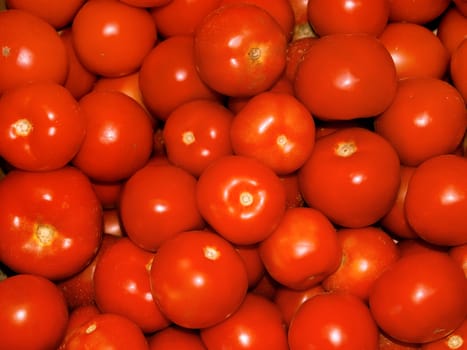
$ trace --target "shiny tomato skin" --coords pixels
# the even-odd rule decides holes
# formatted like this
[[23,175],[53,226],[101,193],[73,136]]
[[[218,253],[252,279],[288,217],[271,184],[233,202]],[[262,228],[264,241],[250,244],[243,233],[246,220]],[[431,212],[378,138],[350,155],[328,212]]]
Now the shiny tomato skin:
[[447,154],[433,157],[420,164],[415,171],[408,185],[405,203],[405,211],[408,222],[420,238],[430,243],[445,246],[459,245],[467,242],[467,223],[465,219],[465,215],[467,208],[467,198],[466,194],[467,184],[467,158],[457,155]]
[[315,141],[314,149],[310,157],[299,172],[299,185],[305,201],[308,205],[322,211],[334,223],[341,226],[353,228],[368,226],[375,223],[385,215],[391,208],[396,198],[400,182],[400,163],[396,152],[390,143],[372,131],[359,127],[342,128]]
[[302,290],[307,289],[318,284],[337,269],[341,260],[341,249],[334,226],[324,214],[314,208],[293,208],[287,210],[275,230],[265,239],[260,243],[260,255],[267,271],[279,283],[290,288]]
[[0,282],[0,322],[2,326],[0,330],[2,349],[32,349],[36,350],[43,349],[56,349],[65,334],[69,315],[65,299],[59,288],[49,280],[40,276],[29,274],[17,274]]
[[464,271],[465,276],[467,277],[467,242],[466,244],[458,245],[450,248],[449,250],[449,254],[459,265]]
[[376,117],[374,124],[375,131],[389,141],[397,151],[402,165],[417,166],[423,161],[434,156],[454,152],[462,141],[467,128],[467,114],[462,96],[455,87],[443,80],[427,77],[414,77],[400,80],[394,100],[388,108],[383,113]]
[[346,120],[371,117],[384,111],[391,103],[397,89],[397,78],[394,63],[386,48],[382,44],[374,35],[366,34],[331,34],[320,38],[311,45],[297,69],[294,85],[296,95],[307,107],[315,118],[330,120]]
[[84,139],[86,131],[86,122],[77,101],[68,90],[58,83],[48,82],[33,82],[10,89],[0,97],[0,131],[2,136],[0,140],[0,154],[15,168],[32,171],[45,171],[58,169],[68,164],[79,150]]
[[181,350],[206,350],[206,348],[200,337],[199,333],[195,330],[187,329],[180,327],[171,325],[149,336],[148,339],[149,350],[170,350],[174,349]]
[[197,27],[194,36],[194,42],[195,64],[202,80],[213,89],[224,95],[231,96],[251,96],[269,89],[281,75],[286,63],[286,54],[287,40],[284,32],[276,20],[265,10],[248,2],[221,6],[209,13]]
[[254,158],[236,155],[232,155],[219,158],[203,171],[198,180],[196,188],[196,198],[199,210],[204,219],[215,231],[228,240],[236,244],[255,244],[266,238],[276,227],[285,211],[286,201],[285,188],[277,175],[268,167]]
[[0,259],[16,272],[37,274],[52,279],[60,279],[68,277],[78,272],[90,262],[98,250],[102,235],[102,209],[88,178],[78,170],[68,166],[57,170],[46,172],[40,172],[12,171],[0,181],[0,196],[2,200],[0,206]]
[[420,24],[425,24],[439,17],[449,7],[450,1],[448,0],[436,0],[414,1],[408,2],[404,0],[388,0],[390,11],[389,16],[390,22],[406,22]]
[[151,264],[149,274],[153,296],[164,314],[169,320],[178,325],[187,328],[203,328],[212,326],[227,318],[238,309],[246,295],[248,287],[248,279],[244,263],[232,244],[215,233],[206,231],[185,231],[175,235],[163,243],[157,251]]
[[122,223],[125,231],[129,238],[139,246],[147,250],[154,251],[167,239],[176,233],[187,230],[200,229],[204,228],[204,222],[196,203],[196,178],[184,170],[171,164],[163,165],[154,165],[148,164],[133,175],[124,185],[121,196],[119,207]]
[[74,329],[79,327],[86,322],[96,315],[101,313],[95,304],[91,304],[89,305],[85,305],[76,307],[69,312],[69,315],[65,337],[69,333],[71,333]]
[[2,60],[0,66],[0,95],[7,89],[20,85],[29,81],[51,81],[61,84],[65,81],[68,69],[68,60],[65,46],[53,26],[44,20],[26,11],[13,9],[0,12],[0,26],[2,29],[0,36],[0,45],[2,48]]
[[273,170],[279,175],[289,174],[299,169],[305,162],[312,152],[315,138],[315,123],[310,113],[303,104],[293,96],[286,93],[264,92],[252,97],[245,106],[235,115],[230,130],[230,137],[234,154],[252,157],[261,161]]
[[467,36],[467,17],[460,12],[456,6],[453,6],[446,10],[440,18],[437,28],[436,34],[445,47],[446,47],[451,55],[456,49],[459,45]]
[[269,349],[288,350],[287,335],[282,316],[277,306],[271,301],[262,296],[248,293],[240,307],[227,319],[211,327],[202,329],[200,335],[204,343],[208,349],[226,349],[237,350],[246,349],[265,350]]
[[321,350],[341,349],[352,350],[378,350],[378,329],[366,304],[359,298],[350,294],[344,293],[326,293],[324,294],[319,294],[309,299],[300,306],[292,320],[288,332],[288,337],[290,350],[320,349]]

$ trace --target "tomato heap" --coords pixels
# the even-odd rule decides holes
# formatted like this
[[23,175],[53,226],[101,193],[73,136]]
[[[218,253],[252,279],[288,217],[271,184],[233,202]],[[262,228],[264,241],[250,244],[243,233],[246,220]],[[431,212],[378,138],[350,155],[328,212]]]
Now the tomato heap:
[[463,0],[356,0],[80,0],[58,1],[5,0],[0,13],[0,272],[0,349],[288,349],[292,350],[467,349],[467,112],[467,2]]

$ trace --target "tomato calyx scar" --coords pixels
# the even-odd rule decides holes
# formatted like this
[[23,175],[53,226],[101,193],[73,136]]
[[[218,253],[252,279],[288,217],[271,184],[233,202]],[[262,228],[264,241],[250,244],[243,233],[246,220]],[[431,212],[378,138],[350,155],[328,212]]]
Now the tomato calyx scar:
[[262,51],[261,48],[257,47],[252,47],[248,52],[248,56],[252,61],[256,61],[260,59],[262,55]]
[[241,193],[240,192],[239,200],[241,205],[245,207],[248,206],[252,205],[254,201],[254,196],[249,192],[245,191]]
[[191,131],[187,131],[182,134],[182,140],[185,145],[189,145],[195,142],[196,140],[194,133]]
[[11,52],[11,48],[8,46],[3,46],[2,49],[2,55],[3,57],[7,57],[9,56]]
[[458,335],[459,334],[455,334],[450,336],[449,335],[447,342],[446,342],[448,346],[449,349],[459,349],[464,343],[462,336]]
[[32,124],[28,119],[24,118],[21,118],[17,120],[11,125],[12,132],[11,130],[13,136],[18,137],[25,137],[29,135],[33,129],[33,125]]
[[348,157],[355,153],[357,151],[357,147],[354,141],[347,141],[345,142],[339,142],[336,147],[335,149],[335,153],[337,156],[344,157]]
[[207,259],[215,261],[215,260],[219,259],[219,258],[221,254],[219,250],[215,247],[211,246],[204,246],[203,249],[204,257],[208,258]]
[[56,235],[56,229],[52,225],[46,224],[36,224],[35,226],[34,233],[34,237],[38,242],[41,246],[48,246],[52,244]]

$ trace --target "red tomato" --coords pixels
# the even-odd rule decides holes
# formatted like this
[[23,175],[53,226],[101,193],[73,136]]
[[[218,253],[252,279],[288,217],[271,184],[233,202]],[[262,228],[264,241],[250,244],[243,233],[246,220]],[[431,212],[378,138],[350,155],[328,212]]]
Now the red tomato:
[[465,16],[467,16],[467,1],[463,0],[453,0],[454,6]]
[[467,127],[467,114],[464,101],[460,93],[450,84],[442,80],[426,77],[418,77],[400,80],[394,100],[388,108],[375,119],[374,126],[376,132],[388,140],[396,150],[403,165],[416,166],[425,160],[434,156],[454,152],[463,140]]
[[389,15],[389,7],[388,0],[308,0],[308,19],[315,33],[322,36],[339,33],[365,33],[374,35],[378,35],[382,32],[388,21]]
[[286,65],[284,73],[285,77],[292,83],[292,93],[293,91],[293,83],[295,79],[296,73],[299,65],[312,45],[316,42],[317,38],[315,37],[305,37],[303,38],[295,39],[288,44],[286,56]]
[[284,175],[279,177],[285,188],[286,192],[286,208],[291,208],[300,207],[304,206],[304,201],[300,190],[298,176],[298,172],[293,172],[295,173]]
[[99,309],[93,303],[88,305],[79,306],[70,311],[67,326],[65,337],[69,333],[73,332],[77,328],[84,324],[95,316],[101,313]]
[[149,8],[152,7],[163,6],[168,4],[174,0],[119,0],[122,2],[132,6],[139,7]]
[[294,32],[292,42],[299,39],[307,37],[312,37],[316,36],[312,29],[308,19],[308,0],[288,0],[291,5],[294,15]]
[[124,350],[132,349],[133,350],[148,350],[148,343],[142,331],[135,323],[124,317],[116,314],[108,313],[101,313],[96,315],[80,326],[75,329],[67,335],[58,349],[59,350],[103,349]]
[[103,231],[104,233],[112,236],[121,237],[125,235],[122,225],[119,211],[115,207],[110,209],[105,209],[103,212]]
[[299,182],[302,194],[306,203],[310,206],[322,211],[326,215],[337,225],[354,228],[368,226],[375,223],[385,215],[391,208],[396,198],[400,182],[400,165],[398,156],[392,145],[381,136],[366,129],[355,127],[338,130],[317,140],[311,155],[299,172]]
[[390,21],[395,22],[408,22],[421,24],[425,24],[439,17],[450,5],[450,0],[434,0],[412,1],[409,2],[405,0],[389,0],[390,13],[389,16]]
[[430,243],[441,245],[457,245],[467,243],[467,222],[464,217],[467,210],[467,158],[455,155],[441,155],[430,158],[417,167],[408,185],[405,203],[405,211],[408,222],[418,236]]
[[70,276],[80,271],[88,264],[95,255],[101,242],[102,230],[102,209],[88,178],[77,169],[70,167],[64,167],[55,171],[43,172],[36,172],[14,171],[8,173],[0,182],[0,251],[0,260],[16,272],[37,274],[52,279],[62,279]]
[[169,326],[164,329],[157,332],[153,334],[148,337],[149,350],[171,350],[175,349],[180,350],[207,350],[199,335],[196,331],[175,326]]
[[222,6],[209,13],[197,27],[194,36],[194,45],[195,63],[201,78],[208,86],[222,94],[229,96],[251,96],[269,89],[281,75],[286,63],[286,54],[287,40],[284,32],[276,20],[265,10],[257,6],[246,3],[238,3]]
[[464,244],[452,247],[449,250],[449,254],[461,267],[464,271],[465,276],[467,277],[467,243],[465,244]]
[[61,84],[65,81],[68,70],[68,59],[65,46],[55,28],[44,20],[28,12],[21,10],[12,9],[0,12],[0,43],[2,60],[0,62],[0,94],[10,88],[20,85],[29,81],[44,81],[48,80]]
[[328,291],[335,291],[348,292],[361,298],[367,300],[373,285],[377,279],[383,272],[387,268],[397,261],[399,257],[399,252],[396,244],[388,234],[379,228],[369,226],[367,227],[352,229],[341,229],[337,231],[337,239],[342,249],[342,260],[340,266],[323,281],[322,285]]
[[415,77],[424,77],[443,78],[448,68],[449,60],[449,52],[438,37],[428,28],[418,24],[407,22],[394,22],[387,25],[379,37],[380,40],[390,54],[394,62],[396,69],[398,78]]
[[467,347],[467,319],[465,319],[460,326],[455,329],[454,331],[443,338],[435,341],[423,344],[420,349],[423,350],[465,350]]
[[440,40],[443,44],[448,50],[451,55],[462,41],[467,37],[467,17],[462,14],[457,7],[453,6],[443,13],[443,14],[439,20],[439,22],[436,33]]
[[420,348],[419,344],[412,344],[404,342],[401,342],[397,340],[393,339],[382,332],[380,332],[379,343],[379,350],[419,350]]
[[170,162],[186,170],[197,178],[209,164],[216,159],[222,156],[231,155],[233,152],[230,137],[230,131],[234,114],[220,103],[216,101],[202,99],[198,99],[182,104],[173,111],[169,116],[164,125],[163,132],[163,137],[166,153]]
[[265,268],[260,256],[258,243],[253,245],[234,245],[236,250],[244,262],[248,278],[248,285],[250,289],[256,287],[260,280],[264,277],[265,273]]
[[187,328],[203,328],[212,326],[224,320],[239,308],[246,294],[248,286],[248,280],[246,270],[242,259],[230,243],[215,233],[204,231],[186,231],[175,235],[163,243],[156,253],[150,268],[150,279],[154,298],[167,318],[178,325]]
[[341,261],[341,248],[338,241],[335,228],[326,216],[319,211],[312,208],[292,208],[287,209],[277,228],[260,244],[260,254],[265,267],[274,280],[287,287],[302,290],[316,285],[337,269]]
[[332,34],[317,39],[311,46],[297,69],[294,85],[297,98],[302,101],[316,118],[331,120],[346,120],[360,118],[371,117],[384,111],[390,104],[395,94],[397,86],[396,72],[393,60],[384,46],[375,36],[368,34]]
[[307,349],[334,350],[338,349],[353,350],[360,350],[364,349],[373,350],[378,350],[378,329],[366,304],[359,298],[350,294],[342,293],[328,293],[317,295],[304,302],[295,314],[291,322],[288,333],[288,337],[290,350],[303,350]]
[[184,230],[203,229],[204,223],[196,203],[196,178],[186,171],[173,165],[148,165],[135,173],[125,184],[121,195],[120,206],[120,213],[123,226],[130,239],[142,248],[153,251],[157,250],[164,241],[175,234]]
[[33,350],[40,349],[56,349],[65,335],[68,319],[68,309],[63,295],[56,285],[46,278],[35,275],[25,274],[19,274],[0,281],[0,325],[0,336],[3,349],[29,349]]
[[145,165],[151,154],[153,146],[153,131],[151,119],[141,105],[130,97],[120,92],[114,91],[91,91],[78,102],[86,120],[86,135],[80,149],[72,161],[73,165],[81,170],[92,179],[98,181],[113,182],[127,179],[136,171]]
[[92,185],[95,192],[100,201],[103,208],[108,209],[117,208],[119,200],[124,181],[108,182],[103,182],[95,181],[91,180]]
[[33,171],[44,171],[58,169],[68,164],[79,150],[85,137],[86,129],[86,121],[76,100],[68,90],[61,85],[53,82],[33,82],[10,89],[0,97],[0,155],[13,166],[19,169]]
[[139,71],[139,85],[143,98],[143,102],[148,109],[156,117],[162,120],[166,120],[171,112],[180,105],[191,100],[200,99],[218,100],[219,96],[206,85],[200,78],[195,66],[193,47],[193,39],[192,35],[177,35],[164,40],[157,45],[147,54]]
[[466,65],[467,57],[467,38],[463,40],[452,54],[449,68],[450,76],[454,85],[460,93],[465,101],[467,101],[467,80],[464,78],[467,74],[467,63]]
[[411,343],[424,343],[443,338],[457,328],[467,316],[467,281],[461,268],[447,254],[433,251],[423,253],[406,255],[402,257],[385,271],[374,283],[369,299],[370,310],[379,327],[390,336],[398,340]]
[[214,230],[228,240],[236,244],[252,244],[257,243],[269,236],[279,223],[284,212],[286,203],[285,188],[276,174],[264,164],[253,158],[236,155],[220,157],[206,168],[199,178],[196,189],[196,197],[199,210],[202,216]]
[[156,42],[157,36],[157,29],[151,16],[145,9],[132,6],[120,1],[95,0],[86,2],[79,10],[73,19],[72,28],[73,43],[78,57],[85,67],[94,73],[108,77],[115,77],[125,75],[136,71],[141,65],[143,60]]
[[235,350],[246,349],[267,350],[271,349],[280,350],[288,350],[287,336],[282,315],[276,304],[264,297],[250,293],[246,295],[245,299],[239,308],[227,319],[211,327],[202,329],[200,333],[202,340],[208,349],[228,349]]
[[286,93],[264,92],[252,97],[243,108],[238,112],[233,120],[230,130],[230,137],[234,154],[251,157],[257,159],[269,167],[279,175],[289,174],[299,169],[305,162],[312,152],[315,139],[315,123],[310,113],[303,104],[293,96]]

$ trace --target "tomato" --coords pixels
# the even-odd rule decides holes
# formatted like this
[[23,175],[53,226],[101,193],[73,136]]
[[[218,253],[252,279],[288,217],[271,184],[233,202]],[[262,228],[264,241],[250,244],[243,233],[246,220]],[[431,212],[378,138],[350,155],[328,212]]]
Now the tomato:
[[120,315],[109,313],[100,313],[90,319],[79,327],[75,328],[72,332],[68,333],[58,349],[63,350],[98,349],[106,349],[123,350],[127,349],[140,350],[148,350],[148,343],[141,329],[132,321]]
[[0,182],[0,259],[16,272],[37,274],[52,279],[60,279],[68,277],[78,272],[90,262],[98,250],[102,234],[102,209],[88,178],[79,170],[67,166],[54,171],[42,172],[10,171]]
[[86,120],[86,135],[78,152],[72,161],[73,165],[80,169],[93,180],[111,182],[125,180],[144,165],[148,161],[152,151],[153,143],[153,131],[151,119],[141,105],[130,97],[120,92],[114,91],[91,91],[78,102]]
[[101,203],[102,207],[105,209],[117,208],[119,200],[124,181],[107,182],[103,182],[91,180],[91,183],[96,194]]
[[290,288],[304,290],[316,285],[337,269],[341,260],[341,248],[338,242],[335,228],[326,216],[316,209],[310,208],[293,208],[287,209],[277,228],[265,239],[260,244],[260,255],[267,271],[279,283]]
[[393,339],[382,332],[380,332],[379,343],[379,350],[419,350],[420,348],[419,344],[414,344],[403,342]]
[[174,349],[181,350],[207,350],[199,335],[196,331],[175,326],[170,326],[153,334],[148,337],[149,350],[170,350]]
[[238,112],[233,120],[230,130],[230,137],[234,154],[252,157],[265,164],[279,175],[289,174],[299,169],[305,162],[312,152],[315,138],[315,124],[312,116],[303,104],[294,97],[286,93],[264,92],[255,96]]
[[78,306],[70,311],[65,336],[69,333],[73,332],[74,330],[82,325],[95,316],[101,313],[99,309],[93,303],[88,305]]
[[454,6],[465,16],[467,16],[467,1],[463,0],[453,0]]
[[453,84],[457,89],[460,93],[465,101],[467,101],[467,84],[465,78],[467,70],[467,65],[465,64],[467,55],[467,38],[463,40],[452,54],[449,69],[450,74]]
[[390,9],[389,18],[391,22],[407,22],[421,24],[425,24],[439,17],[450,5],[450,0],[434,0],[414,1],[408,2],[404,0],[388,0]]
[[251,245],[234,245],[235,249],[242,259],[244,263],[247,274],[248,280],[248,285],[250,289],[256,287],[260,280],[264,277],[265,273],[265,268],[259,252],[259,244],[255,244]]
[[457,328],[467,316],[467,282],[462,270],[448,254],[433,251],[406,255],[402,257],[385,271],[374,283],[369,299],[370,310],[379,327],[390,336],[398,340],[411,343],[424,343],[443,338]]
[[95,0],[86,2],[79,10],[73,18],[72,27],[73,44],[77,55],[84,66],[92,72],[107,77],[115,77],[125,75],[133,72],[140,68],[143,60],[156,42],[157,36],[157,29],[151,16],[145,9],[132,6],[120,1]]
[[360,118],[371,117],[384,111],[390,104],[395,94],[397,86],[396,72],[393,60],[384,46],[374,35],[366,34],[330,34],[316,40],[309,49],[297,69],[294,85],[296,96],[310,111],[315,118],[330,120],[346,120]]
[[311,46],[316,42],[317,38],[315,37],[306,37],[302,38],[299,38],[292,41],[288,44],[286,56],[286,65],[285,69],[284,74],[292,83],[292,94],[293,92],[293,85],[298,67],[301,62]]
[[0,113],[2,117],[0,121],[0,153],[3,158],[16,168],[24,170],[37,171],[45,171],[58,169],[68,164],[80,149],[86,133],[86,122],[78,103],[68,90],[61,85],[53,82],[33,82],[10,89],[0,97]]
[[204,222],[196,203],[196,178],[184,170],[173,165],[163,165],[155,166],[149,164],[138,171],[125,183],[122,191],[119,208],[122,222],[125,231],[129,238],[139,246],[145,249],[153,251],[157,250],[165,240],[179,232],[187,230],[200,229],[204,228]]
[[467,319],[462,322],[462,324],[454,330],[454,331],[443,338],[435,341],[423,344],[420,349],[423,350],[464,350],[467,346]]
[[434,156],[454,152],[462,141],[467,128],[467,114],[464,101],[460,93],[450,84],[442,80],[426,77],[404,79],[399,82],[397,92],[391,105],[380,115],[375,119],[374,126],[376,132],[388,140],[396,150],[402,164],[409,166],[416,166],[425,160]]
[[279,223],[285,211],[286,198],[285,188],[277,175],[268,167],[254,158],[236,155],[219,157],[207,167],[200,176],[196,188],[196,198],[198,207],[201,214],[206,221],[215,231],[228,240],[236,244],[252,244],[257,243],[269,236]]
[[304,200],[310,206],[322,211],[334,223],[341,226],[354,228],[368,226],[375,223],[385,215],[391,208],[396,198],[400,183],[400,163],[396,152],[390,143],[381,136],[367,129],[355,127],[341,129],[320,138],[316,141],[313,152],[299,172],[299,183]]
[[288,350],[287,335],[282,316],[276,304],[264,297],[250,293],[246,295],[245,299],[241,305],[229,318],[211,327],[202,329],[200,332],[201,338],[208,349],[229,349],[233,350],[242,349],[269,349]]
[[150,279],[154,298],[167,318],[174,323],[185,328],[203,328],[212,326],[227,318],[239,308],[246,294],[248,286],[248,280],[246,270],[241,257],[230,243],[215,233],[204,231],[185,231],[175,235],[164,242],[157,251],[150,267]]
[[464,244],[456,246],[450,248],[449,250],[449,254],[459,265],[464,270],[464,274],[465,274],[467,278],[467,244]]
[[[52,25],[53,27],[58,29],[63,28],[70,24],[76,13],[85,2],[86,0],[51,1],[49,0],[6,0],[5,3],[9,9],[18,9],[23,10],[43,19]],[[50,11],[52,7],[54,11]]]
[[167,156],[170,162],[186,170],[198,178],[202,172],[211,162],[220,157],[233,154],[230,136],[231,125],[233,120],[234,114],[220,103],[215,101],[200,99],[184,103],[177,107],[169,116],[164,125],[163,132],[163,139]]
[[374,321],[368,308],[361,299],[353,295],[345,293],[330,293],[326,294],[320,294],[313,297],[304,302],[295,314],[291,322],[288,332],[288,337],[290,350],[313,349],[327,350],[332,349],[360,350],[364,349],[373,350],[378,350],[378,329]]
[[465,219],[465,215],[467,208],[467,159],[461,156],[447,154],[433,157],[425,161],[417,167],[408,185],[405,203],[405,212],[409,224],[420,237],[430,243],[441,245],[459,245],[467,242],[467,223]]
[[393,60],[396,68],[398,78],[415,77],[430,77],[442,79],[447,71],[449,63],[449,52],[438,37],[430,30],[426,27],[419,24],[407,22],[394,22],[387,25],[384,30],[379,36],[379,40],[383,43]]
[[339,291],[348,292],[361,298],[367,300],[373,285],[382,272],[397,261],[399,257],[399,253],[397,245],[387,233],[377,227],[368,226],[367,227],[352,229],[341,229],[337,231],[337,239],[340,244],[342,251],[342,258],[340,266],[322,282],[323,287],[328,291]]
[[66,49],[57,32],[54,27],[44,20],[28,12],[21,10],[12,9],[0,12],[0,26],[2,29],[0,33],[0,43],[2,60],[0,62],[0,94],[8,89],[30,81],[43,81],[48,80],[61,84],[65,81],[68,70],[68,59]]
[[462,41],[467,37],[467,17],[460,12],[457,7],[453,6],[444,12],[439,21],[436,34],[439,38],[443,44],[448,50],[451,55]]
[[112,236],[121,237],[125,235],[122,225],[119,211],[115,207],[111,209],[105,209],[103,212],[103,231],[104,233]]
[[251,96],[269,89],[279,77],[285,67],[287,40],[284,32],[276,20],[265,10],[257,6],[246,3],[237,3],[220,7],[209,13],[197,27],[194,36],[194,58],[196,66],[202,80],[215,91],[228,96]]
[[308,19],[315,33],[322,36],[339,33],[366,33],[374,35],[378,35],[382,32],[388,21],[389,15],[389,8],[388,1],[384,0],[350,0],[308,0]]
[[285,188],[286,192],[286,208],[291,208],[300,207],[304,206],[304,201],[300,190],[298,176],[298,172],[294,172],[294,173],[283,175],[279,177]]
[[0,281],[0,325],[1,323],[0,334],[3,349],[56,349],[65,334],[68,320],[68,312],[65,300],[61,292],[54,283],[44,277],[28,274],[19,274]]
[[219,95],[210,89],[200,78],[195,65],[193,47],[193,35],[178,35],[166,39],[155,46],[146,56],[139,71],[139,85],[143,99],[144,104],[153,115],[159,119],[166,120],[171,112],[180,105],[191,100],[200,99],[219,100]]
[[308,17],[308,0],[288,0],[291,6],[294,14],[294,31],[291,43],[292,42],[306,37],[314,37],[317,35],[313,31],[309,22]]
[[152,7],[163,6],[168,4],[174,0],[119,0],[122,2],[132,6],[139,7],[148,8]]

